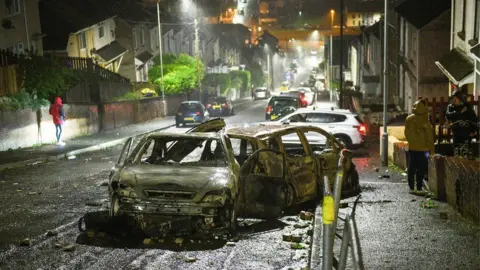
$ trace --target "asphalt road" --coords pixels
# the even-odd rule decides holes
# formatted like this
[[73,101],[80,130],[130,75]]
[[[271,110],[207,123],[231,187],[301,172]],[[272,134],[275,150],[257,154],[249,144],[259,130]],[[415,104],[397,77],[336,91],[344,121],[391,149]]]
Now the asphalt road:
[[[309,228],[296,229],[292,226],[298,223],[295,216],[288,216],[276,221],[245,220],[241,223],[239,239],[225,239],[195,240],[185,238],[182,245],[173,244],[174,239],[166,239],[164,244],[143,245],[142,240],[134,239],[114,241],[107,236],[91,241],[77,229],[78,220],[87,212],[100,217],[106,215],[108,203],[107,187],[101,185],[107,181],[110,169],[117,158],[121,147],[117,146],[104,151],[78,156],[74,159],[3,171],[0,177],[0,183],[3,191],[0,196],[3,206],[0,216],[0,269],[279,269],[298,268],[307,265],[308,249],[292,250],[288,242],[282,242],[282,234],[296,230],[304,235]],[[255,101],[248,110],[240,111],[236,115],[226,118],[226,122],[240,124],[263,120],[267,101]],[[57,245],[76,244],[75,251],[65,251],[55,246]],[[28,237],[31,242],[31,246],[20,246],[19,242]],[[172,128],[168,131],[184,132],[187,128]],[[55,236],[46,236],[47,231],[54,231],[59,234]],[[237,241],[234,246],[226,245],[227,240]],[[196,262],[185,262],[187,258],[196,258]]]

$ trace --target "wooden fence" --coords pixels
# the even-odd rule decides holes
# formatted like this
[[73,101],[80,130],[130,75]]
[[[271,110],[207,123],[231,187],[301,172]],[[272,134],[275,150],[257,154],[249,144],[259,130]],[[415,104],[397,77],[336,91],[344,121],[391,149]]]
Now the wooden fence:
[[121,83],[130,83],[129,79],[102,67],[94,62],[91,58],[68,57],[56,56],[30,56],[20,55],[4,50],[0,50],[0,96],[9,96],[18,92],[22,83],[21,78],[19,75],[19,61],[33,59],[33,57],[44,57],[60,65],[76,71],[83,72],[94,76],[94,78],[107,81]]
[[[425,99],[428,103],[429,110],[432,116],[433,127],[435,131],[436,141],[440,143],[444,142],[448,142],[452,139],[451,132],[451,128],[448,127],[445,119],[445,115],[446,109],[449,103],[449,98],[441,97],[438,101],[435,97],[431,100]],[[477,119],[480,119],[480,96],[475,97],[472,95],[467,95],[467,103],[474,108],[477,107]],[[476,140],[479,141],[480,137],[479,133],[476,134]]]

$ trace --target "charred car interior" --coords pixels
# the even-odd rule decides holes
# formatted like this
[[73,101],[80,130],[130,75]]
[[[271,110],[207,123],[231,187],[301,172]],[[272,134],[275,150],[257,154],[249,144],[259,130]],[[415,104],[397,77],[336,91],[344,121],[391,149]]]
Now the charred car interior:
[[[280,125],[268,126],[257,125],[226,128],[223,119],[212,119],[182,134],[158,132],[146,135],[131,152],[132,140],[127,141],[119,159],[110,176],[109,189],[111,205],[110,210],[111,216],[128,216],[149,235],[165,235],[169,233],[207,234],[218,229],[228,229],[233,233],[237,228],[238,217],[268,219],[277,218],[288,208],[301,203],[318,199],[321,195],[323,177],[328,176],[332,182],[336,172],[338,159],[343,146],[330,134],[317,127]],[[352,163],[344,187],[346,189],[358,189],[358,175]]]

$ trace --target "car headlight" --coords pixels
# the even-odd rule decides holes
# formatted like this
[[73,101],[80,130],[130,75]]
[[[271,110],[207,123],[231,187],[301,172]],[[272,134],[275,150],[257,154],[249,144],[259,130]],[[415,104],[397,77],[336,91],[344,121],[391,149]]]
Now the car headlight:
[[135,191],[129,186],[122,183],[121,182],[118,186],[118,189],[116,190],[118,195],[126,197],[135,198],[137,198],[137,195]]
[[213,203],[219,203],[224,204],[226,199],[226,195],[225,190],[213,190],[215,191],[210,191],[206,193],[204,197],[202,198],[202,202]]

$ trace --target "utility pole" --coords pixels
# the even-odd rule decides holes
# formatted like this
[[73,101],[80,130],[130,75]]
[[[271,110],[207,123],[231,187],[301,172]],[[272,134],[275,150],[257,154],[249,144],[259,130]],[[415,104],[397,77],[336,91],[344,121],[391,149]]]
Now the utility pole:
[[340,70],[339,91],[339,109],[343,109],[344,106],[343,101],[343,44],[344,40],[343,37],[344,17],[344,0],[340,0],[340,16],[341,20],[340,25],[340,47],[339,45],[340,53]]
[[202,87],[200,78],[201,78],[199,63],[200,63],[199,49],[199,41],[198,24],[198,20],[196,19],[194,20],[195,26],[195,38],[196,58],[197,78],[199,90],[199,99],[200,103],[202,103],[203,95]]
[[159,49],[159,54],[161,77],[161,90],[162,94],[163,112],[163,116],[167,116],[167,111],[165,99],[164,90],[164,83],[163,62],[163,53],[162,38],[161,23],[160,14],[160,10],[159,3],[160,5],[160,1],[161,0],[157,1],[157,19],[158,29]]
[[330,35],[330,39],[329,54],[330,55],[329,60],[329,64],[328,73],[329,77],[330,95],[330,101],[333,101],[333,90],[334,92],[333,85],[333,72],[332,68],[333,62],[333,35]]
[[382,154],[381,152],[382,164],[384,166],[388,166],[388,143],[387,122],[387,108],[388,108],[387,104],[389,100],[388,97],[388,72],[389,68],[388,53],[388,19],[389,5],[388,0],[384,0],[384,32],[383,36],[384,40],[383,71],[383,123],[382,146]]

